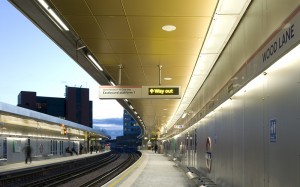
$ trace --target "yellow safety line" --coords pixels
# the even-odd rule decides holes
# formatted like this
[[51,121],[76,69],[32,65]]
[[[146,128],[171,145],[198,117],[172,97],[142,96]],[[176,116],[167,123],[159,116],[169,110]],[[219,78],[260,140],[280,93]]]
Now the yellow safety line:
[[138,162],[132,167],[123,174],[111,184],[110,183],[109,187],[113,187],[124,179],[124,177],[125,177],[132,172],[135,168],[141,164],[142,160],[144,160],[144,155],[142,155],[142,158],[138,160]]

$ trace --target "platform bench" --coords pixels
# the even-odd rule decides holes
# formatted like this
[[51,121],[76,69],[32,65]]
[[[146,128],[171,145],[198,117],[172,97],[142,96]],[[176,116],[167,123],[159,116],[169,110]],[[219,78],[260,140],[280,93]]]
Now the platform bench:
[[206,187],[217,187],[217,183],[216,185],[215,182],[214,182],[209,178],[204,175],[199,171],[196,168],[192,167],[187,167],[188,173],[187,171],[187,175],[190,179],[197,180],[197,183],[199,183],[199,185],[204,185]]

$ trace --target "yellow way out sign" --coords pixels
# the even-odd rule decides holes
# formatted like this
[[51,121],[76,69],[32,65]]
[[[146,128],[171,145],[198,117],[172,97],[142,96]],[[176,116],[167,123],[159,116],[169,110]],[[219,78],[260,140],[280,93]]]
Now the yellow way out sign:
[[132,99],[136,98],[139,99],[143,98],[148,99],[180,99],[181,97],[181,91],[180,86],[100,86],[99,91],[99,98],[102,99]]
[[177,87],[167,88],[163,87],[159,88],[155,87],[151,87],[149,88],[148,89],[149,93],[147,94],[152,95],[178,95],[179,93],[179,88]]

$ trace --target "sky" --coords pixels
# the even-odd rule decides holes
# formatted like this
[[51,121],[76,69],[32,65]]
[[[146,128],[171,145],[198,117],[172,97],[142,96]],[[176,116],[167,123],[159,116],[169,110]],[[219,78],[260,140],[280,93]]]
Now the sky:
[[28,19],[12,5],[7,0],[0,0],[0,55],[0,102],[17,105],[17,98],[20,91],[33,91],[37,93],[37,96],[56,97],[64,98],[65,86],[89,88],[90,98],[93,102],[93,125],[95,129],[105,129],[108,134],[114,138],[123,134],[123,109],[116,100],[99,100],[98,93],[99,84],[91,77],[72,59],[66,54]]

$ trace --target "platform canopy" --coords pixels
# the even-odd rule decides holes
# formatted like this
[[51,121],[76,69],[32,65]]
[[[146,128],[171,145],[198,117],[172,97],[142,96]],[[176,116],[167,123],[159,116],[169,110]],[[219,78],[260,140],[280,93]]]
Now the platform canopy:
[[42,113],[16,106],[0,102],[0,134],[9,136],[13,137],[16,136],[20,137],[47,138],[65,139],[74,140],[79,140],[96,139],[101,140],[110,139],[111,137],[104,133],[83,125],[66,120]]
[[54,0],[8,0],[58,45],[101,85],[144,86],[177,86],[181,88],[182,97],[175,99],[158,98],[124,99],[116,99],[133,116],[142,128],[142,135],[160,135],[166,133],[184,113],[209,73],[218,56],[219,56],[251,0],[191,0],[185,1],[179,0]]

